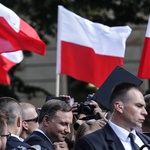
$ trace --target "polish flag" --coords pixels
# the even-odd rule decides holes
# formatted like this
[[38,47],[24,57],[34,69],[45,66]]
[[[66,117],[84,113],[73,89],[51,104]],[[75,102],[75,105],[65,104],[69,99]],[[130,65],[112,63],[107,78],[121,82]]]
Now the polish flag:
[[146,79],[150,79],[150,17],[149,15],[149,19],[146,32],[144,44],[142,54],[139,68],[138,73],[138,77],[141,78]]
[[23,55],[22,51],[20,50],[15,52],[1,53],[0,56],[0,84],[5,84],[9,85],[10,83],[10,79],[8,73],[9,70],[14,66],[22,61],[24,56]]
[[103,25],[99,23],[95,23],[79,16],[61,6],[58,6],[58,24],[57,47],[57,71],[56,69],[57,74],[65,74],[70,76],[78,80],[79,80],[93,84],[99,88],[116,66],[123,66],[123,62],[125,53],[126,41],[131,32],[131,28],[127,26],[110,27]]
[[15,51],[20,50],[26,50],[37,53],[37,54],[44,55],[46,51],[46,46],[44,42],[40,39],[36,31],[28,24],[20,18],[19,17],[18,15],[8,8],[1,4],[0,5],[0,53],[7,52]]

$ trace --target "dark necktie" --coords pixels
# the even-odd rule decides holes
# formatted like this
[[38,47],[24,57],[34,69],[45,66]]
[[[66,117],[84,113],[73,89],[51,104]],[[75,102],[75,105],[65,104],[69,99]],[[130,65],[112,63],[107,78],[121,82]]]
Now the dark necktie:
[[131,133],[129,135],[131,143],[132,149],[133,150],[139,150],[139,146],[134,142],[134,135],[135,134]]

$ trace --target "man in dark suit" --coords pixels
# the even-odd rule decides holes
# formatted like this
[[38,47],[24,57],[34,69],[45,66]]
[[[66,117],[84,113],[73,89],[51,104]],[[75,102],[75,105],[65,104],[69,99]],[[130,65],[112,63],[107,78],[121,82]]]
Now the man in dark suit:
[[6,150],[10,150],[19,147],[17,146],[22,146],[26,148],[28,148],[30,145],[26,143],[22,142],[19,140],[19,136],[21,131],[22,123],[22,113],[20,105],[17,100],[14,99],[10,97],[1,97],[0,100],[0,110],[6,111],[8,115],[9,118],[7,122],[8,131],[11,135],[7,140],[6,146]]
[[[139,147],[144,146],[142,145],[150,143],[150,138],[142,133],[138,133],[136,130],[137,128],[141,128],[146,115],[147,115],[147,111],[145,109],[145,103],[143,95],[141,90],[140,87],[130,83],[121,83],[117,85],[116,85],[113,90],[111,94],[110,101],[110,109],[111,115],[109,120],[107,124],[101,129],[95,132],[82,137],[75,143],[75,150],[132,150],[133,147],[133,142],[134,144],[134,146]],[[129,135],[131,132],[134,138],[134,143],[132,140]]]
[[65,141],[65,140],[67,136],[69,132],[70,134],[70,125],[72,124],[72,120],[73,116],[72,113],[72,109],[70,105],[64,101],[59,100],[55,99],[51,99],[45,103],[41,109],[39,117],[39,128],[34,131],[33,132],[30,136],[25,139],[25,142],[31,145],[40,145],[42,150],[54,150],[53,142],[60,142]]

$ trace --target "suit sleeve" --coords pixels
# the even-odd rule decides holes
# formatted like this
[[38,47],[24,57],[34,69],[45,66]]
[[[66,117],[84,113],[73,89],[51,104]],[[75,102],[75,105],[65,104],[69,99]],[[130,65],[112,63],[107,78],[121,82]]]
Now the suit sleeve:
[[94,150],[94,148],[89,140],[84,137],[82,137],[75,143],[75,147],[74,150]]

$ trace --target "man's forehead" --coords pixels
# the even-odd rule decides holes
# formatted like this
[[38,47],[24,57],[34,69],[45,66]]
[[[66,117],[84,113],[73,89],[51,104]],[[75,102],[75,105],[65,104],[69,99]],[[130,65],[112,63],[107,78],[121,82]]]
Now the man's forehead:
[[61,111],[57,111],[54,118],[57,120],[63,120],[61,121],[65,120],[63,121],[67,120],[70,120],[73,116],[72,111],[68,112]]

